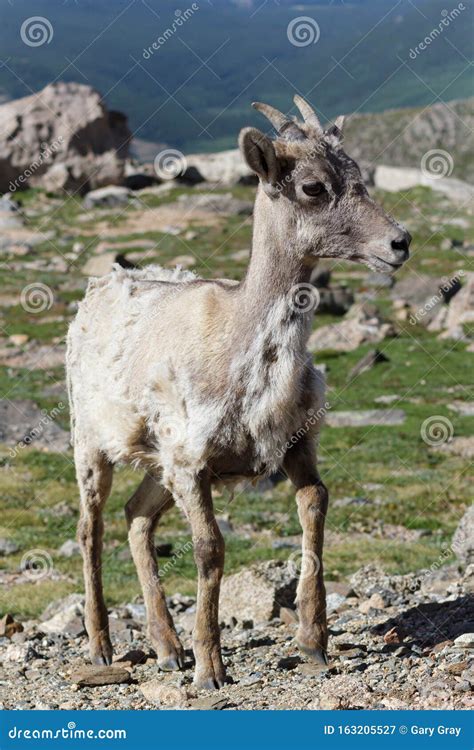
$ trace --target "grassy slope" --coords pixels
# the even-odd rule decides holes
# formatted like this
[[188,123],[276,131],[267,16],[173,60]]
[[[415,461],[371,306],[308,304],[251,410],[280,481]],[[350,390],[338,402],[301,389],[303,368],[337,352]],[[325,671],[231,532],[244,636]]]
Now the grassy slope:
[[[382,348],[390,360],[347,384],[347,373],[368,347],[347,354],[323,353],[316,360],[327,365],[330,401],[334,409],[372,408],[377,396],[396,393],[401,397],[398,406],[406,410],[407,420],[402,427],[324,430],[321,447],[321,471],[334,499],[361,495],[374,502],[365,506],[331,507],[328,520],[330,542],[326,549],[327,577],[337,580],[367,562],[377,560],[393,571],[411,570],[439,562],[464,506],[468,503],[471,489],[465,464],[461,459],[432,451],[419,437],[422,420],[435,414],[450,418],[457,436],[472,433],[474,418],[460,417],[446,407],[454,399],[467,400],[472,380],[472,357],[461,344],[440,341],[423,329],[400,323],[400,336],[384,342]],[[21,548],[15,556],[0,559],[0,567],[12,571],[19,566],[23,553],[34,548],[48,551],[57,569],[70,577],[66,580],[22,584],[0,593],[0,614],[6,610],[25,616],[38,614],[50,600],[71,591],[82,590],[80,559],[64,560],[55,553],[63,541],[74,536],[78,502],[71,456],[40,453],[31,449],[21,451],[12,462],[5,447],[0,454],[1,500],[0,536],[12,536]],[[226,570],[232,571],[254,560],[290,556],[292,549],[272,549],[272,538],[299,533],[292,489],[284,482],[269,494],[241,493],[231,502],[227,494],[218,495],[215,502],[219,514],[228,514],[238,533],[228,536]],[[461,238],[462,229],[447,222],[453,214],[453,206],[425,188],[381,197],[387,207],[408,224],[414,236],[412,259],[403,273],[424,272],[439,276],[466,267],[463,258],[454,251],[440,251],[442,237]],[[67,275],[26,270],[3,276],[1,293],[18,294],[25,284],[40,280],[54,288],[56,299],[53,308],[41,316],[27,315],[20,306],[5,308],[3,326],[8,334],[24,333],[46,342],[65,333],[68,301],[81,296],[81,269],[71,268]],[[106,516],[104,579],[109,603],[127,601],[140,592],[131,560],[121,559],[121,551],[127,546],[123,507],[139,479],[130,468],[118,469]],[[230,259],[232,252],[249,246],[251,226],[233,217],[222,228],[197,228],[197,238],[190,243],[192,252],[204,260],[195,270],[206,276],[241,276],[246,264]],[[49,241],[38,248],[34,258],[56,256],[59,238],[62,253],[67,253],[85,224],[76,221],[80,208],[72,198],[54,210],[43,202],[40,192],[29,192],[20,197],[41,212],[31,223],[54,227],[57,232],[56,248]],[[34,398],[42,407],[51,408],[57,399],[43,395],[45,388],[64,378],[62,372],[9,371],[1,367],[1,392],[11,398]],[[193,592],[195,583],[191,549],[187,547],[183,555],[173,560],[165,577],[167,591]],[[392,541],[362,534],[373,531],[381,521],[430,532],[415,542]],[[165,516],[157,539],[173,541],[175,552],[189,539],[187,527],[176,510]],[[158,241],[155,259],[163,263],[186,251],[181,238],[151,232],[145,235]],[[73,516],[63,518],[52,509],[61,501],[73,508]],[[120,233],[120,217],[105,211],[116,231],[116,239],[132,239]],[[164,199],[144,198],[152,207],[183,192],[179,190]],[[252,188],[237,188],[234,195],[251,198]],[[377,295],[382,308],[389,309],[386,290]],[[99,240],[88,235],[81,238],[93,247]],[[340,264],[337,271],[352,271],[361,269]],[[358,288],[361,280],[349,279],[349,283]],[[244,530],[252,528],[251,538],[245,538]],[[45,320],[64,315],[64,321]],[[91,250],[80,257],[80,267]]]

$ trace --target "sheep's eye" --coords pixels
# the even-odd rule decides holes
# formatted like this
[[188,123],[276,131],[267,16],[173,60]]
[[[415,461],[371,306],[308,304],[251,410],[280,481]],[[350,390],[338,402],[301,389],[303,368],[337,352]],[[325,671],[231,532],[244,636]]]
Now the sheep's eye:
[[313,197],[319,196],[325,192],[325,188],[323,183],[319,182],[313,182],[315,183],[310,183],[303,185],[303,192],[307,195]]

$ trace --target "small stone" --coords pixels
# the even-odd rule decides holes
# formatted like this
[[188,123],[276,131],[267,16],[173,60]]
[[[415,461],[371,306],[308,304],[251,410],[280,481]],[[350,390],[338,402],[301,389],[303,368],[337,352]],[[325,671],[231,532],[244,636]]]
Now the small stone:
[[342,595],[337,592],[333,592],[328,594],[326,600],[326,609],[327,613],[335,612],[340,610],[346,603],[346,597]]
[[124,668],[120,668],[115,666],[104,666],[86,665],[70,674],[70,680],[81,687],[88,686],[102,686],[107,685],[129,683],[131,679],[129,671]]
[[464,662],[459,662],[447,665],[446,669],[451,675],[459,676],[467,669],[469,665],[467,661],[462,661]]
[[302,674],[306,676],[317,676],[322,675],[330,671],[330,667],[331,666],[317,663],[302,663],[298,665],[297,671]]
[[24,629],[22,624],[15,621],[11,614],[7,613],[0,621],[0,637],[4,637],[11,638],[16,633],[21,633]]
[[395,626],[388,631],[384,634],[383,639],[385,643],[390,645],[393,644],[398,644],[402,642],[403,638],[399,630]]
[[191,708],[199,710],[222,710],[226,706],[228,702],[227,698],[220,697],[217,695],[213,695],[209,696],[204,696],[192,701],[191,702]]
[[187,705],[188,695],[185,688],[153,678],[152,680],[142,683],[139,687],[146,700],[152,703],[158,703],[167,706],[182,707]]
[[26,334],[13,334],[9,336],[9,341],[16,346],[21,346],[25,344],[26,344],[30,337]]
[[80,546],[77,541],[73,540],[74,539],[69,539],[61,545],[61,546],[58,550],[58,554],[64,557],[70,558],[76,556],[81,556],[81,550]]
[[474,633],[464,633],[456,638],[454,641],[454,645],[456,648],[469,649],[474,648]]
[[14,554],[19,550],[19,546],[13,541],[9,539],[5,538],[0,538],[0,557],[9,555]]

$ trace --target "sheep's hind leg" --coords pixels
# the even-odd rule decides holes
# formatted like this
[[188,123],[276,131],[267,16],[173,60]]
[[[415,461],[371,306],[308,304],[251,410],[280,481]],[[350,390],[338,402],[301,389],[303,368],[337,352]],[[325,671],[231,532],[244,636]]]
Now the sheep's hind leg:
[[143,592],[147,614],[147,623],[148,635],[157,653],[159,668],[165,671],[184,668],[184,652],[166,604],[165,595],[160,580],[154,540],[154,531],[161,516],[174,502],[172,496],[153,475],[147,474],[127,504],[125,510],[129,531],[129,543]]
[[96,664],[111,664],[113,652],[109,634],[108,615],[103,596],[102,583],[102,549],[103,527],[102,511],[110,492],[112,483],[113,467],[100,451],[84,449],[76,445],[75,452],[76,470],[81,499],[81,509],[78,527],[78,539],[82,548],[85,589],[85,624],[89,639],[89,649],[92,662]]

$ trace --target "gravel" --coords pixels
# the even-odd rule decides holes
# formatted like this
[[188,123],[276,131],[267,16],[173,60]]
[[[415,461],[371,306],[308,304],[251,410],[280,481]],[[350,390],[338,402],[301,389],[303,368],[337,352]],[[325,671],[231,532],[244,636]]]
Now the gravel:
[[[71,614],[81,621],[82,601],[77,594],[48,608],[46,621],[49,631],[54,617],[57,631],[45,633],[44,621],[25,621],[23,631],[0,639],[0,677],[4,709],[177,709],[189,710],[298,709],[466,709],[473,706],[474,664],[474,566],[469,566],[463,574],[450,565],[450,578],[440,569],[444,593],[437,588],[424,590],[418,585],[422,572],[411,576],[389,576],[376,568],[364,569],[353,577],[348,596],[331,596],[329,666],[313,664],[297,651],[294,639],[297,622],[287,606],[281,608],[280,616],[263,623],[244,622],[222,627],[222,643],[229,683],[219,692],[197,692],[192,683],[193,663],[189,626],[184,627],[194,609],[194,599],[177,594],[168,601],[185,648],[186,662],[183,672],[161,673],[145,633],[141,606],[128,604],[111,611],[111,635],[116,656],[112,667],[88,667],[87,640],[81,629],[71,636]],[[361,607],[367,596],[385,608]]]

